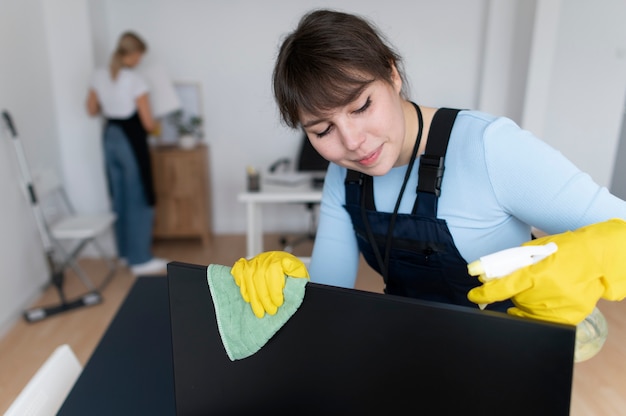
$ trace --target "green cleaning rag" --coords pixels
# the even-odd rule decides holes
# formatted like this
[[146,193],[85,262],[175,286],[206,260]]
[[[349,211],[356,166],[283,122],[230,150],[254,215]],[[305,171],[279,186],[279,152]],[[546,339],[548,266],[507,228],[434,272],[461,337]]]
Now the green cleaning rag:
[[231,361],[245,358],[259,351],[290,318],[300,306],[304,297],[305,287],[308,279],[287,277],[284,292],[284,304],[280,307],[275,315],[265,314],[264,318],[256,318],[249,304],[243,300],[239,288],[230,273],[231,267],[220,265],[212,264],[207,267],[207,279],[214,305],[218,328],[222,342]]

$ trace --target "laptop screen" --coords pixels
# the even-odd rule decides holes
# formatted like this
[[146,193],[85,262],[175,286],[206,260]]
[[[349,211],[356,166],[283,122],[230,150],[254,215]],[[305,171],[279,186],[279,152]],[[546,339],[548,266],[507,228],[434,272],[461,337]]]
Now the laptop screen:
[[244,360],[230,361],[220,339],[204,266],[170,262],[168,270],[176,408],[179,415],[210,414],[432,414],[527,415],[536,414],[569,415],[573,370],[575,327],[537,322],[492,312],[308,283],[304,300],[300,308],[260,351]]

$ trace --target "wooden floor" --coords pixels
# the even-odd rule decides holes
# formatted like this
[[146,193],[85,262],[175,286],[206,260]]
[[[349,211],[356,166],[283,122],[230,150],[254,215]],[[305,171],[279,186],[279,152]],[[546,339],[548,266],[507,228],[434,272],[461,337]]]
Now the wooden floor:
[[[20,320],[0,341],[0,411],[4,412],[36,371],[57,346],[65,343],[69,344],[82,364],[86,363],[134,281],[133,277],[126,268],[120,267],[116,275],[102,291],[104,303],[60,314],[36,323],[30,323]],[[589,361],[575,365],[571,412],[575,416],[611,416],[626,415],[626,301],[620,303],[612,302],[602,302],[598,305],[607,319],[610,331],[608,340],[600,353]],[[232,265],[245,251],[245,238],[241,235],[221,235],[214,238],[206,248],[197,240],[164,240],[155,242],[154,250],[156,255],[171,260],[204,265],[213,264]],[[356,288],[377,292],[382,290],[381,279],[363,263]],[[83,292],[85,288],[76,277],[68,272],[66,288],[69,299]],[[59,299],[54,288],[48,288],[35,306],[55,304]],[[91,276],[97,276],[102,269],[101,263],[95,260],[82,260],[81,263]],[[266,250],[279,249],[277,236],[266,236],[265,245]],[[298,248],[297,255],[306,255],[310,248],[306,244]]]

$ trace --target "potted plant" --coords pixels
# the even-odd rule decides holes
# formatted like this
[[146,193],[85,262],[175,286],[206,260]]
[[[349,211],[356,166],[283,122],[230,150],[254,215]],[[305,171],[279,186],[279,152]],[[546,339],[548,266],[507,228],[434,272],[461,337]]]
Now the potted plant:
[[170,120],[177,129],[179,145],[184,148],[193,148],[196,144],[198,139],[202,137],[202,127],[203,121],[201,117],[197,115],[187,115],[181,110],[177,110],[169,116]]

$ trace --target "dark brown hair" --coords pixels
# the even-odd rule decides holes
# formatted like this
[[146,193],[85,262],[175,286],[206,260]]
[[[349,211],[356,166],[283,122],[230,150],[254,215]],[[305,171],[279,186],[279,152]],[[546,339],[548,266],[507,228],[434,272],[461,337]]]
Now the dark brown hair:
[[295,30],[285,38],[279,51],[273,74],[273,89],[282,119],[287,125],[293,128],[298,127],[301,110],[318,115],[354,101],[367,85],[377,80],[383,80],[392,84],[392,68],[395,64],[401,77],[405,81],[401,68],[401,58],[385,40],[372,23],[361,17],[355,15],[329,10],[315,10],[303,16]]

